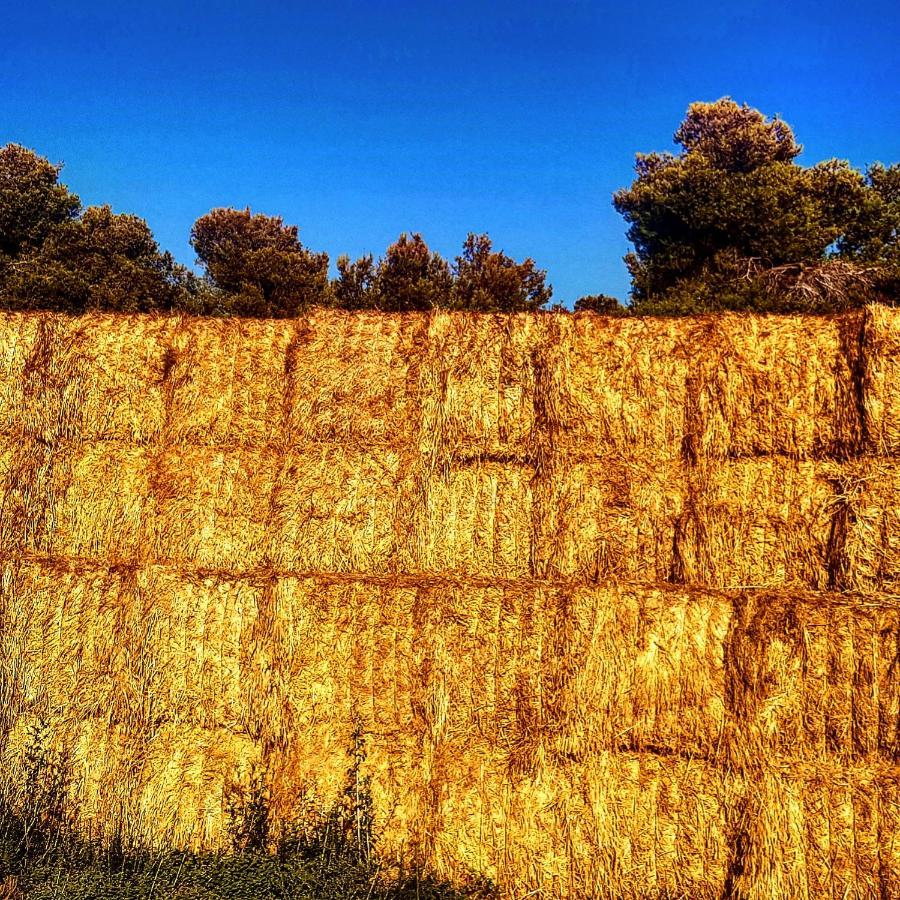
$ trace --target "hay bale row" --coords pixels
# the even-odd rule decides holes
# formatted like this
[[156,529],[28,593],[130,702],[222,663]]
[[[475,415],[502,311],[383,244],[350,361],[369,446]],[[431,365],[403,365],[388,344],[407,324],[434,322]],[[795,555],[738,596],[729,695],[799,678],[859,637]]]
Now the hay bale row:
[[266,575],[237,578],[159,566],[110,568],[19,557],[0,566],[0,730],[4,770],[19,772],[30,726],[41,722],[72,771],[71,803],[93,833],[198,848],[227,842],[228,805],[264,772],[277,821],[285,822],[339,796],[354,728],[361,723],[382,845],[388,854],[452,877],[486,873],[513,892],[540,890],[559,896],[639,896],[641,887],[720,897],[727,882],[736,896],[891,896],[900,878],[898,764],[900,607],[895,600],[745,591],[733,594],[674,588],[517,581]]
[[721,587],[769,587],[893,591],[900,580],[900,467],[886,458],[843,463],[763,458],[689,467],[678,459],[636,461],[590,457],[555,460],[541,469],[513,460],[478,459],[429,471],[416,454],[322,442],[279,448],[222,449],[189,444],[159,447],[112,441],[56,442],[0,441],[0,552],[32,552],[104,562],[166,562],[241,573],[262,566],[286,571],[448,573],[516,578],[528,577],[694,584]]
[[417,448],[440,459],[514,455],[526,458],[548,439],[561,452],[698,460],[767,455],[817,459],[845,458],[862,451],[893,455],[900,446],[900,406],[893,372],[899,314],[884,307],[830,317],[761,317],[732,315],[706,318],[612,320],[589,316],[505,316],[450,314],[391,316],[321,311],[298,321],[214,320],[168,317],[90,315],[74,319],[50,314],[5,314],[0,329],[0,431],[50,440],[71,438],[250,446],[323,440]]
[[483,740],[503,748],[509,769],[529,774],[542,759],[573,760],[601,751],[642,750],[725,759],[734,767],[774,753],[809,759],[900,758],[900,675],[896,666],[900,613],[897,601],[761,592],[732,595],[694,590],[626,585],[590,586],[549,582],[257,575],[250,578],[184,573],[174,567],[104,568],[36,560],[11,560],[2,564],[3,677],[10,713],[106,719],[137,734],[182,721],[201,728],[224,727],[281,748],[306,740],[319,727],[344,735],[358,717],[375,733],[414,734],[436,754],[455,744]]
[[170,567],[108,568],[33,560],[3,562],[2,598],[5,684],[10,695],[9,710],[76,719],[102,717],[137,734],[163,723],[185,721],[202,728],[225,727],[280,746],[305,741],[317,726],[343,734],[359,716],[376,732],[416,732],[434,743],[481,734],[507,747],[512,766],[526,771],[542,753],[566,757],[597,748],[660,746],[674,751],[683,745],[708,753],[719,742],[723,715],[722,645],[731,609],[723,598],[647,588],[579,587],[521,581],[503,582],[323,577],[191,575]]
[[442,806],[442,830],[434,839],[435,866],[443,874],[454,879],[473,871],[487,871],[509,896],[636,898],[664,896],[780,900],[787,897],[879,900],[896,895],[900,886],[900,850],[896,838],[900,824],[900,769],[882,765],[845,767],[832,764],[775,764],[742,775],[713,767],[704,761],[638,754],[600,753],[576,764],[545,766],[538,775],[513,780],[483,760],[479,768],[457,764]]

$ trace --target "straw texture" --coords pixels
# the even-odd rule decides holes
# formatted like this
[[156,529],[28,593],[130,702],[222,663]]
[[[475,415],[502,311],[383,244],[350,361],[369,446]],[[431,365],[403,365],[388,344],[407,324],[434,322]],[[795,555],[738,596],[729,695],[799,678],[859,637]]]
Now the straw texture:
[[343,789],[355,729],[361,728],[381,847],[387,861],[456,879],[485,874],[510,897],[878,898],[900,894],[900,554],[898,449],[900,445],[900,317],[877,306],[835,317],[607,319],[595,316],[387,315],[321,311],[301,320],[262,321],[95,315],[0,315],[0,759],[4,781],[21,789],[24,760],[36,736],[66,763],[72,814],[85,831],[105,838],[200,848],[227,845],[231,806],[263,779],[277,827],[333,803]]

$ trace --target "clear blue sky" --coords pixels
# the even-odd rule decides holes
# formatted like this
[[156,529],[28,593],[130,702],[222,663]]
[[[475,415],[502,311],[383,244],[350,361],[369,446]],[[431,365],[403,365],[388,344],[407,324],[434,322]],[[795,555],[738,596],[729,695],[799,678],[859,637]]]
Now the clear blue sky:
[[109,202],[117,212],[136,212],[148,220],[161,244],[186,263],[194,262],[187,238],[193,221],[214,206],[250,206],[300,225],[303,243],[332,255],[380,252],[403,230],[420,230],[435,249],[452,258],[469,230],[490,232],[496,246],[517,257],[532,256],[548,270],[560,301],[598,290],[624,297],[629,283],[621,258],[627,248],[622,221],[610,206],[611,191],[630,182],[634,152],[667,148],[689,101],[729,95],[787,119],[806,148],[804,162],[838,155],[857,163],[900,161],[900,2],[689,3],[513,2],[468,2],[173,3],[39,2],[0,0],[0,144],[14,139],[65,165],[64,179],[88,203]]

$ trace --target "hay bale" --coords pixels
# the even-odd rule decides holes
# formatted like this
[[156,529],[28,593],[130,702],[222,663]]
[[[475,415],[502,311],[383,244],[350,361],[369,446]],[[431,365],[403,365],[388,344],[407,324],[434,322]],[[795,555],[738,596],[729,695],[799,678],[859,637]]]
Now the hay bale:
[[22,412],[26,404],[25,385],[25,371],[39,331],[41,318],[37,315],[22,315],[2,311],[0,315],[0,434],[19,436],[23,430]]
[[869,457],[847,465],[841,471],[837,482],[839,503],[835,529],[841,540],[835,566],[836,587],[846,590],[873,592],[896,592],[900,583],[900,465],[893,459]]
[[437,313],[430,318],[428,330],[428,355],[420,375],[420,399],[422,415],[422,445],[432,458],[441,461],[487,456],[515,456],[522,459],[530,452],[536,420],[536,376],[533,357],[545,336],[545,324],[537,317],[477,314]]
[[725,820],[728,795],[721,775],[703,762],[646,755],[605,753],[563,766],[547,766],[533,776],[511,779],[488,758],[474,763],[470,753],[457,756],[447,778],[432,865],[440,875],[457,881],[472,872],[485,873],[499,885],[504,896],[594,897],[600,900],[654,896],[682,896],[710,900],[723,896],[729,860]]
[[260,761],[260,747],[245,736],[223,729],[205,730],[179,725],[160,728],[146,745],[138,804],[138,834],[152,846],[184,848],[196,851],[229,847],[229,829],[233,827],[229,813],[229,802],[238,788],[240,796],[247,798],[255,769]]
[[[152,490],[153,452],[140,445],[101,441],[84,444],[72,444],[55,450],[50,461],[50,478],[43,499],[47,524],[46,548],[51,555],[62,558],[85,558],[110,564],[135,562],[147,558],[156,517],[156,508]],[[42,550],[39,543],[30,549]]]
[[297,325],[290,320],[278,320],[178,318],[165,358],[164,380],[167,397],[167,443],[260,447],[271,443],[280,444],[285,435],[288,353]]
[[794,458],[845,458],[858,450],[861,426],[856,391],[862,312],[826,317],[721,315],[705,319],[703,332],[698,342],[694,369],[688,379],[685,451],[695,460],[767,456],[784,456]]
[[897,766],[873,765],[840,766],[834,763],[775,763],[763,765],[747,780],[743,802],[734,806],[729,814],[739,849],[734,868],[733,896],[777,900],[786,897],[843,899],[849,897],[878,899],[895,896],[900,885],[900,849],[896,840],[900,821]]
[[616,579],[650,582],[671,581],[676,524],[682,513],[687,485],[685,469],[678,460],[655,460],[630,457],[583,458],[557,455],[535,484],[535,574],[541,577],[562,577],[594,582]]
[[163,383],[167,345],[173,324],[173,319],[151,316],[128,317],[113,315],[92,314],[81,317],[41,316],[30,354],[22,371],[24,403],[22,411],[24,434],[48,442],[73,440],[124,440],[142,443],[158,440],[166,417]]
[[0,440],[0,550],[4,552],[27,551],[48,552],[55,521],[55,496],[52,488],[53,476],[53,448],[46,443],[27,439],[14,440],[6,437]]
[[424,512],[421,516],[421,534],[411,535],[415,543],[413,570],[461,573],[503,578],[527,577],[531,574],[533,521],[532,496],[533,469],[514,463],[474,461],[450,468],[445,474],[435,473],[426,479],[424,487]]
[[5,651],[0,673],[9,721],[26,714],[72,725],[85,718],[102,717],[121,723],[134,722],[147,713],[144,677],[140,657],[145,651],[140,610],[134,602],[133,572],[44,560],[39,562],[9,561],[2,564],[2,589],[0,593]]
[[564,592],[543,640],[549,641],[540,688],[546,747],[560,762],[585,758],[591,752],[615,750],[650,750],[664,754],[691,754],[711,758],[720,750],[726,713],[726,678],[723,651],[731,617],[731,601],[723,596],[696,591],[625,585],[598,589],[579,587]]
[[730,460],[699,467],[691,476],[690,497],[677,529],[675,544],[674,580],[682,583],[726,587],[771,587],[794,586],[826,590],[830,582],[834,554],[832,526],[838,495],[833,483],[838,471],[835,464],[772,458],[752,460]]
[[818,595],[800,596],[778,592],[743,593],[735,601],[735,612],[725,650],[727,662],[726,683],[730,735],[726,747],[733,764],[746,766],[779,753],[811,760],[834,758],[849,760],[876,755],[892,761],[900,757],[900,675],[896,665],[898,638],[900,634],[900,607],[895,601]]
[[363,449],[335,444],[309,444],[295,449],[281,459],[275,489],[272,495],[263,532],[268,539],[267,559],[279,568],[296,571],[365,572],[371,573],[390,572],[408,566],[414,540],[413,527],[416,508],[421,503],[416,481],[417,468],[408,455],[386,448]]
[[158,510],[149,551],[153,559],[205,568],[246,571],[266,561],[270,536],[268,528],[272,513],[272,498],[281,462],[279,455],[271,450],[235,450],[189,445],[163,451],[157,455],[151,475],[151,491]]
[[358,447],[387,445],[398,450],[415,445],[418,439],[421,401],[420,369],[427,352],[427,317],[412,315],[392,316],[376,313],[346,313],[329,310],[318,310],[298,322],[286,357],[286,436],[291,442],[338,441]]
[[699,350],[700,320],[651,318],[607,318],[590,315],[558,319],[553,344],[545,349],[553,375],[546,382],[552,396],[540,400],[558,413],[559,426],[553,440],[557,449],[594,455],[670,459],[682,453],[688,378]]
[[865,420],[866,449],[871,453],[885,455],[896,455],[900,450],[900,309],[879,305],[872,305],[866,309],[865,327],[862,346],[862,402]]
[[[67,781],[67,808],[79,832],[104,842],[121,841],[124,846],[200,851],[230,849],[230,833],[233,828],[233,801],[248,794],[260,759],[260,749],[253,741],[225,730],[165,725],[149,736],[136,737],[120,726],[111,725],[104,719],[89,719],[63,727],[59,722],[22,717],[14,728],[4,755],[5,772],[13,775],[13,788],[21,792],[25,785],[21,780],[25,753],[37,751],[63,765]],[[41,747],[35,746],[35,735],[42,735]]]

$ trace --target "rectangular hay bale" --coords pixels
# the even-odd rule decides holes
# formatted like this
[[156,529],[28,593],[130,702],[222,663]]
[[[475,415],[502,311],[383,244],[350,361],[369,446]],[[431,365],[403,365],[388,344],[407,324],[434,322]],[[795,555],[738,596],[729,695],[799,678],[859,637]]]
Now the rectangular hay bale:
[[144,443],[159,440],[166,420],[166,403],[163,384],[168,343],[175,319],[150,315],[131,317],[94,313],[78,317],[42,316],[23,375],[24,408],[23,413],[24,432],[31,437],[52,442],[58,440],[117,440]]
[[271,538],[272,499],[281,463],[279,454],[271,450],[234,450],[185,444],[159,452],[151,474],[151,491],[158,510],[149,553],[152,559],[204,568],[243,572],[267,562]]
[[697,352],[699,320],[663,318],[611,318],[588,315],[561,318],[557,324],[558,332],[547,352],[552,373],[548,380],[549,396],[541,401],[557,411],[558,430],[553,439],[557,449],[594,455],[670,459],[682,454],[685,431],[685,413],[688,381]]
[[871,305],[866,310],[862,360],[862,403],[864,412],[867,450],[872,453],[887,456],[900,454],[900,309],[881,305]]
[[726,746],[734,765],[754,765],[754,761],[784,754],[803,759],[864,759],[874,756],[893,761],[900,757],[900,672],[896,666],[900,626],[900,604],[893,600],[832,595],[794,595],[782,592],[756,592],[739,595],[726,645],[729,736]]
[[535,484],[535,574],[539,577],[557,577],[595,582],[611,579],[650,582],[670,581],[672,577],[674,537],[684,504],[687,485],[685,469],[679,461],[613,457],[601,458],[569,457],[558,453]]
[[726,827],[727,787],[721,774],[701,760],[656,757],[652,754],[600,753],[573,764],[547,765],[531,777],[512,778],[488,757],[459,754],[447,772],[431,855],[437,875],[458,881],[472,873],[486,874],[506,896],[539,896],[617,900],[623,897],[678,896],[709,900],[723,896],[730,859]]
[[414,446],[418,440],[421,411],[419,371],[427,351],[427,318],[419,315],[387,315],[375,313],[344,313],[332,310],[317,310],[308,317],[298,321],[287,355],[286,382],[286,434],[290,442],[339,441],[358,448],[373,445],[402,449]]
[[178,321],[167,350],[165,380],[168,397],[167,443],[187,442],[200,445],[257,447],[281,443],[285,436],[288,352],[297,324],[291,320],[261,320],[237,318],[204,319],[184,317]]
[[839,498],[837,531],[841,538],[838,557],[835,565],[837,586],[841,589],[870,592],[897,592],[900,585],[900,461],[888,458],[868,457],[842,467],[838,481]]
[[674,579],[681,583],[731,588],[795,586],[819,590],[829,588],[834,557],[833,521],[837,504],[836,464],[771,458],[714,461],[697,468],[691,478],[690,495],[676,533]]
[[772,900],[788,897],[875,900],[896,896],[900,885],[900,844],[897,840],[900,817],[897,767],[881,765],[842,766],[834,763],[783,763],[765,762],[747,776],[744,801],[728,810],[738,850],[732,887],[734,896]]
[[279,568],[295,571],[358,572],[381,573],[402,569],[408,562],[414,537],[413,525],[417,507],[421,502],[415,479],[417,473],[416,460],[389,448],[358,449],[351,445],[309,443],[295,448],[281,460],[265,533],[268,539],[268,559]]
[[543,321],[529,316],[450,313],[442,312],[430,317],[428,332],[428,356],[421,373],[419,390],[422,410],[421,442],[424,450],[435,460],[441,462],[482,457],[512,456],[524,460],[532,450],[533,432],[537,426],[535,404],[539,401],[535,354],[547,336]]
[[768,456],[796,458],[844,458],[858,451],[861,433],[856,387],[862,312],[853,312],[835,316],[751,316],[736,314],[707,317],[696,351],[695,369],[689,377],[685,451],[696,460]]
[[38,333],[41,319],[39,315],[27,315],[0,311],[0,435],[20,435],[23,429],[22,412],[26,404],[25,373]]
[[532,559],[533,505],[532,490],[533,469],[523,465],[475,461],[450,468],[446,473],[436,472],[425,479],[421,534],[411,536],[416,541],[412,569],[427,572],[448,572],[506,578],[528,577],[531,573]]

